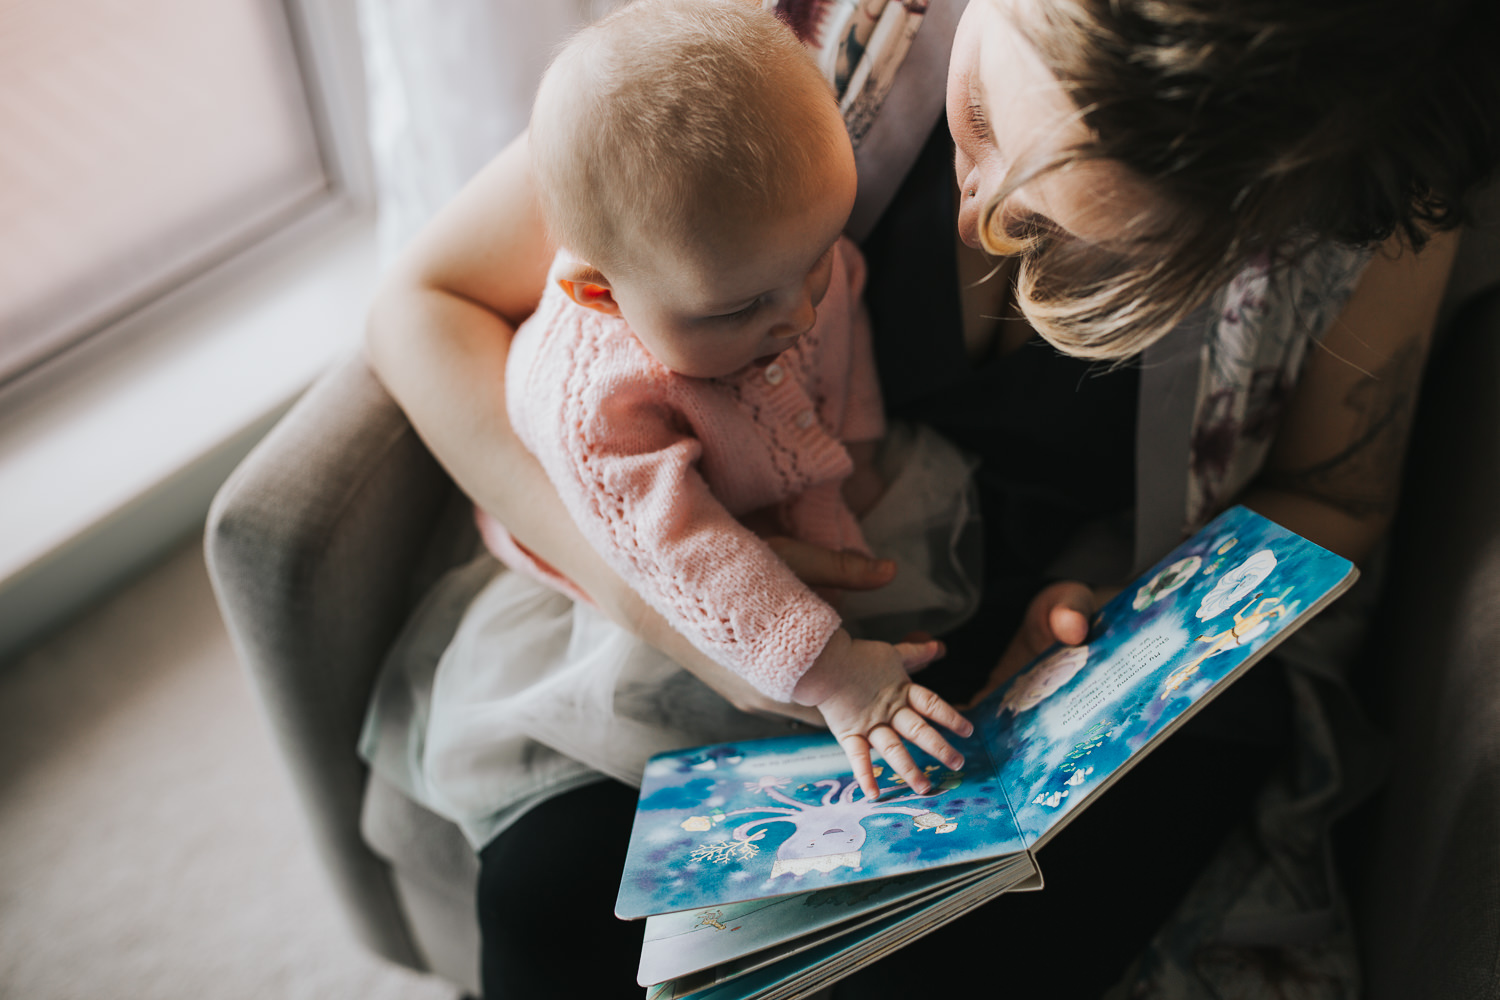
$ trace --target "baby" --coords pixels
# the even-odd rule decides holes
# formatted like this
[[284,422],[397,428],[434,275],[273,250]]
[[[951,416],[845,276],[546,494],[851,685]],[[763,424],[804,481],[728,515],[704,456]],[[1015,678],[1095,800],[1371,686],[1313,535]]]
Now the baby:
[[[538,310],[518,331],[507,366],[508,413],[517,434],[543,465],[584,535],[631,587],[699,649],[777,700],[816,706],[840,741],[866,794],[875,795],[872,746],[919,792],[930,784],[901,744],[904,736],[956,769],[963,759],[926,720],[967,736],[972,728],[951,706],[907,677],[941,651],[936,643],[894,645],[852,639],[834,607],[803,584],[741,520],[752,516],[783,534],[827,548],[866,550],[857,517],[882,490],[870,461],[884,426],[865,316],[859,298],[865,270],[857,248],[841,235],[856,196],[853,153],[832,92],[791,31],[750,0],[640,0],[582,32],[557,56],[542,82],[533,111],[530,144],[542,210],[560,250]],[[577,589],[481,515],[486,543],[507,562],[580,599]]]

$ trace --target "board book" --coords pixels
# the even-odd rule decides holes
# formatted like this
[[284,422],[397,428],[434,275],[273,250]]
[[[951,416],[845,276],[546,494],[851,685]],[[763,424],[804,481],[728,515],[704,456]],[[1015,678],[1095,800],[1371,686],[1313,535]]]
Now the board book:
[[1274,647],[1349,587],[1358,575],[1351,563],[1240,506],[1222,514],[1104,605],[1081,646],[1050,648],[965,714],[975,725],[970,739],[945,734],[966,760],[956,772],[911,747],[935,788],[918,796],[886,770],[877,770],[881,796],[865,799],[835,738],[819,733],[707,746],[656,756],[646,769],[615,911],[621,919],[647,919],[639,979],[651,1000],[801,997],[921,936],[1002,892],[1042,887],[1034,853],[1096,796]]

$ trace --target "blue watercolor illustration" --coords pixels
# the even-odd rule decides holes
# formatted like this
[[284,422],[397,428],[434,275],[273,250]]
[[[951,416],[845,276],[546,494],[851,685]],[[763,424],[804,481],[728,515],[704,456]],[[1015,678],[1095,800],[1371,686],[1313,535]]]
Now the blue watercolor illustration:
[[[806,892],[1025,851],[1004,795],[997,789],[995,764],[973,739],[954,741],[967,763],[956,773],[916,750],[914,755],[936,786],[929,795],[917,795],[881,768],[881,796],[869,801],[859,789],[837,742],[829,734],[808,734],[658,756],[648,764],[616,910],[625,919]],[[712,772],[683,765],[688,759],[715,761]]]
[[1353,580],[1352,564],[1240,506],[1230,509],[1110,601],[1095,618],[1086,643],[1079,647],[1053,647],[993,694],[971,714],[992,754],[1002,760],[1001,780],[1029,845],[1035,846],[1128,761],[1263,648]]

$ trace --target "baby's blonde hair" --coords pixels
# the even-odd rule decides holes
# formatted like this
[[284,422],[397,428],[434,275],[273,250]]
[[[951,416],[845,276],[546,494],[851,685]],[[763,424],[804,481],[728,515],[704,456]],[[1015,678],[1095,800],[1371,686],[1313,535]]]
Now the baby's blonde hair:
[[747,219],[798,195],[813,164],[828,156],[829,117],[838,115],[832,91],[792,31],[753,0],[637,0],[576,34],[552,61],[540,85],[532,115],[529,146],[542,209],[554,239],[607,274],[627,272],[639,264],[640,239],[681,243],[693,238],[708,208],[712,219],[734,214]]

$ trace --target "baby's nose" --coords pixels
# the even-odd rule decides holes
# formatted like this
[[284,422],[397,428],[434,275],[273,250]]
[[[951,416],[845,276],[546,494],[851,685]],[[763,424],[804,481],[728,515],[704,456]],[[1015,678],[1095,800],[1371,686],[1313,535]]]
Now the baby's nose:
[[816,321],[816,308],[810,297],[804,297],[799,305],[773,333],[773,336],[785,338],[796,338],[809,331]]

